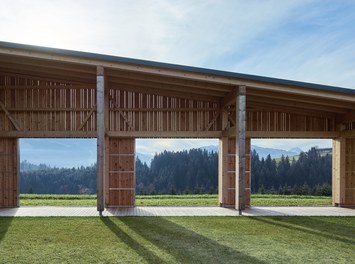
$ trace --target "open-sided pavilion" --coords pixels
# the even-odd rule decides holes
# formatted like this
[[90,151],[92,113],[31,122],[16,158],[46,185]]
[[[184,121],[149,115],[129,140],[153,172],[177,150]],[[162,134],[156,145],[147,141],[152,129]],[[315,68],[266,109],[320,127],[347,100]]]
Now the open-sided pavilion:
[[135,206],[135,138],[216,138],[220,139],[219,164],[219,202],[222,207],[234,207],[240,211],[250,204],[250,183],[251,179],[250,156],[250,143],[252,138],[324,138],[333,139],[333,206],[355,206],[355,90],[315,84],[199,68],[73,51],[10,43],[0,41],[0,207],[15,207],[19,205],[19,161],[18,138],[97,138],[97,208],[101,213],[105,208]]

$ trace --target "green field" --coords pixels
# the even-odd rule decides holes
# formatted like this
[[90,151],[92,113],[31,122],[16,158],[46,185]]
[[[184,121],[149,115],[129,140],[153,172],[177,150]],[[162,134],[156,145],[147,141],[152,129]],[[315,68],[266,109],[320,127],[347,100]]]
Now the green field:
[[354,263],[355,255],[355,217],[120,217],[101,218],[97,217],[77,218],[57,218],[0,218],[0,263],[261,263]]
[[[202,195],[138,195],[136,201],[136,205],[141,206],[218,206],[218,195],[212,195],[204,194]],[[20,206],[96,206],[96,195],[48,195],[26,194],[22,194],[20,197]],[[252,205],[257,206],[316,206],[331,205],[331,197],[309,196],[285,195],[276,195],[256,194],[251,196]]]

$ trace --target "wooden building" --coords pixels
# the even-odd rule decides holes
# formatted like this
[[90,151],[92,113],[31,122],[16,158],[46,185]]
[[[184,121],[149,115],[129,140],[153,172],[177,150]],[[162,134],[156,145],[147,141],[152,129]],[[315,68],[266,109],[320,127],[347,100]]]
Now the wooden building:
[[97,138],[97,192],[98,196],[97,207],[100,212],[108,207],[135,206],[135,138],[218,138],[220,142],[219,163],[219,201],[221,206],[242,210],[250,204],[250,183],[251,179],[250,156],[250,139],[255,138],[324,138],[333,139],[333,206],[350,206],[355,204],[355,91],[349,89],[227,72],[96,54],[0,42],[0,207],[13,207],[19,205],[19,161],[18,138]]

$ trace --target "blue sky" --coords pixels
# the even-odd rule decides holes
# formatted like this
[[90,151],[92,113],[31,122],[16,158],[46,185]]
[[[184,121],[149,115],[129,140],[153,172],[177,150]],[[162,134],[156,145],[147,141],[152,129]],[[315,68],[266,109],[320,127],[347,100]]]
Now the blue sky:
[[[355,69],[355,0],[322,0],[318,1],[290,0],[258,1],[206,0],[168,1],[140,0],[132,1],[114,0],[110,1],[38,0],[1,0],[0,19],[0,40],[5,41],[77,50],[209,68],[345,87],[354,89]],[[288,149],[297,144],[305,150],[314,145],[330,147],[330,141],[321,141],[258,141],[260,146]],[[185,143],[160,139],[161,145],[147,141],[141,141],[139,148],[155,152],[168,146],[175,150],[183,147],[195,146],[197,142]],[[204,146],[211,143],[203,141]]]

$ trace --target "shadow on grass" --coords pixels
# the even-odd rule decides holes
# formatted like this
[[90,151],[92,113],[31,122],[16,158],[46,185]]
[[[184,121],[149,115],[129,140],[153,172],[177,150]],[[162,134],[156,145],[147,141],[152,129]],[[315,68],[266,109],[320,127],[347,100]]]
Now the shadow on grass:
[[101,220],[111,231],[113,233],[129,247],[144,258],[148,263],[162,263],[165,261],[164,260],[154,254],[139,243],[133,239],[115,223],[110,219],[112,218],[100,217]]
[[192,230],[172,222],[162,217],[146,217],[132,218],[126,217],[114,220],[120,221],[137,234],[175,258],[180,263],[255,263],[259,264],[266,263],[230,247],[221,244],[217,242],[218,240],[213,240],[197,233]]
[[325,238],[339,241],[345,243],[355,245],[355,227],[351,225],[347,225],[339,224],[334,221],[329,221],[329,222],[321,220],[316,217],[281,217],[256,217],[252,219],[268,224],[275,225],[292,230],[299,231],[312,235],[325,237]]
[[10,226],[13,219],[13,217],[0,217],[0,243],[1,243],[5,236],[8,230],[8,229]]

